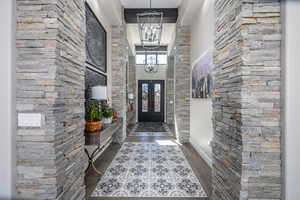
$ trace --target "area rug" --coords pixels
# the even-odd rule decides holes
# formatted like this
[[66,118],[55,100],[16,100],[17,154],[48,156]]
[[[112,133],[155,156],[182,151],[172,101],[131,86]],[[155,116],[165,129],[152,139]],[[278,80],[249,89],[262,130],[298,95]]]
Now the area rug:
[[155,143],[136,143],[130,142],[128,143],[124,143],[111,164],[108,168],[93,192],[91,197],[207,197],[207,196],[180,148],[176,143],[169,142]]
[[137,128],[136,126],[135,132],[168,132],[165,129],[164,125],[163,123],[149,122],[140,122],[142,123],[138,123]]
[[133,132],[129,134],[129,136],[144,137],[172,137],[173,135],[169,132]]

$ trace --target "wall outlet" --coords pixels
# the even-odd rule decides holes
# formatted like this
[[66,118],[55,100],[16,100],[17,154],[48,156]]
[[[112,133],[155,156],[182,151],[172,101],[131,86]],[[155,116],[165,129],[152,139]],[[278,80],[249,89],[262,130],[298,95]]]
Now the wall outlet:
[[41,127],[42,125],[42,114],[40,113],[18,113],[18,127]]

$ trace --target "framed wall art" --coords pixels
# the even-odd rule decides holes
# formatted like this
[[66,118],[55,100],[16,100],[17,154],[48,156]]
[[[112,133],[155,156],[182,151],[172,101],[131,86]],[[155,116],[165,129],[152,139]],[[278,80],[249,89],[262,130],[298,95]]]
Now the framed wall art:
[[98,70],[99,70],[104,73],[108,72],[107,71],[107,35],[106,31],[88,4],[87,3],[85,4],[86,10],[86,47],[87,63]]
[[213,64],[213,50],[208,50],[193,64],[192,75],[192,98],[211,98],[212,93],[213,85],[212,73],[214,65]]

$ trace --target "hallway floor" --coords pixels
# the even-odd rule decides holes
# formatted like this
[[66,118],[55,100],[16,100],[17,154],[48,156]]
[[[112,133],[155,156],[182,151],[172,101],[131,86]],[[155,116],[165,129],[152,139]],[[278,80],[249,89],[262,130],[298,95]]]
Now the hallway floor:
[[149,126],[140,123],[128,137],[123,145],[113,144],[104,152],[96,162],[96,167],[103,173],[102,176],[97,175],[93,170],[89,170],[86,177],[87,191],[87,195],[88,199],[103,200],[115,199],[128,200],[132,199],[149,200],[162,199],[166,200],[171,199],[208,199],[206,194],[210,195],[210,169],[196,152],[190,144],[181,145],[177,143],[170,130],[166,125],[160,124],[153,125],[150,132],[141,132],[147,131]]

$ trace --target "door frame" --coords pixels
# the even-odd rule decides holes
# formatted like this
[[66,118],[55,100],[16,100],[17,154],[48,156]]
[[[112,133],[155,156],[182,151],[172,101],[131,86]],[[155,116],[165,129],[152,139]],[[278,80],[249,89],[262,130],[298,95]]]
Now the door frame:
[[163,82],[164,94],[163,93],[164,97],[164,115],[163,113],[164,118],[163,123],[166,123],[167,112],[166,107],[166,93],[167,95],[166,88],[166,80],[164,79],[137,79],[136,82],[136,92],[137,96],[136,96],[137,98],[135,99],[136,115],[136,123],[140,122],[139,121],[139,100],[140,96],[139,91],[139,81],[161,81]]

